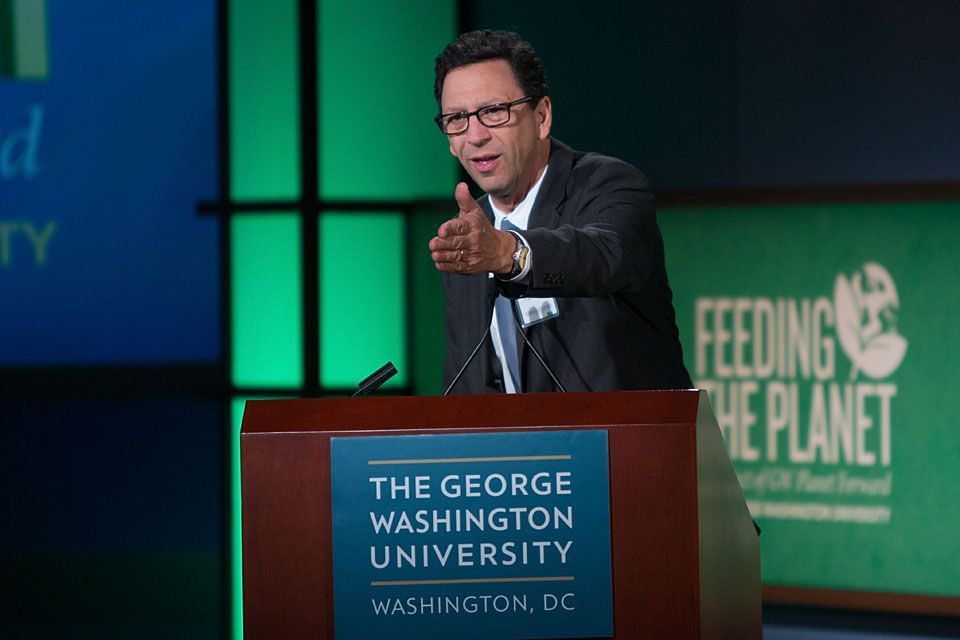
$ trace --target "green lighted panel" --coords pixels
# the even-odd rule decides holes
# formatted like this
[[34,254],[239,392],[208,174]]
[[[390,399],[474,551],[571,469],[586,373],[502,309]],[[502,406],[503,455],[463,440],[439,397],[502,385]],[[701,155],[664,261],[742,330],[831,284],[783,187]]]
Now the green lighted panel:
[[[320,304],[320,381],[322,389],[348,388],[389,359],[401,372],[389,383],[393,388],[412,387],[424,393],[436,393],[439,382],[440,335],[439,279],[429,263],[425,245],[438,221],[436,215],[390,211],[342,211],[334,204],[319,212],[319,265],[302,265],[303,223],[298,205],[301,176],[300,156],[299,3],[292,0],[228,2],[230,197],[233,202],[290,201],[291,207],[269,212],[233,213],[230,223],[231,380],[237,389],[274,389],[300,392],[304,383],[303,314],[308,305]],[[317,3],[318,38],[319,198],[327,203],[346,200],[379,204],[451,197],[457,168],[431,121],[436,108],[432,98],[433,56],[455,35],[457,2],[440,0],[412,4],[381,0],[358,2],[323,0]],[[242,638],[239,442],[244,396],[231,402],[230,474],[233,587],[233,638]],[[319,300],[303,300],[303,270],[319,269]]]
[[20,79],[30,79],[34,80],[46,78],[49,73],[48,53],[49,49],[49,33],[45,0],[0,0],[0,75]]
[[295,213],[234,215],[230,227],[233,257],[231,268],[233,318],[232,333],[233,381],[237,386],[264,387],[299,387],[302,383],[302,310],[300,266],[300,225]]

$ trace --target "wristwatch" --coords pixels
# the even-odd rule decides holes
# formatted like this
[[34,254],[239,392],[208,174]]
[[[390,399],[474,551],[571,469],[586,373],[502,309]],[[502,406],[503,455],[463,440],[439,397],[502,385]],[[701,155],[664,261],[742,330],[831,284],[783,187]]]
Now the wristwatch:
[[513,261],[513,267],[509,275],[509,278],[515,278],[525,269],[527,257],[529,252],[529,248],[518,234],[514,234],[517,239],[517,248],[512,257]]

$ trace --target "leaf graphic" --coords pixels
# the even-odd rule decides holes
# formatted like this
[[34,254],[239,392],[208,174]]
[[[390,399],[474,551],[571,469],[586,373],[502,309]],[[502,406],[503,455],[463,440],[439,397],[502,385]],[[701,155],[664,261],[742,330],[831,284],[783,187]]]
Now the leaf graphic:
[[[859,271],[848,280],[842,273],[836,276],[834,290],[834,299],[837,339],[851,362],[850,380],[855,380],[860,370],[873,379],[885,378],[897,369],[904,358],[908,345],[907,341],[896,332],[895,313],[899,305],[895,284],[887,271],[878,263],[864,263],[862,275]],[[867,277],[864,284],[863,273]]]
[[856,377],[861,354],[861,329],[860,318],[861,314],[856,294],[849,282],[843,274],[838,274],[835,281],[834,296],[834,302],[837,319],[836,323],[837,335],[842,348],[853,364],[851,372],[851,379]]
[[908,344],[905,338],[894,332],[888,332],[877,336],[870,341],[858,360],[858,364],[863,372],[872,378],[877,379],[883,378],[891,374],[900,364],[905,354]]

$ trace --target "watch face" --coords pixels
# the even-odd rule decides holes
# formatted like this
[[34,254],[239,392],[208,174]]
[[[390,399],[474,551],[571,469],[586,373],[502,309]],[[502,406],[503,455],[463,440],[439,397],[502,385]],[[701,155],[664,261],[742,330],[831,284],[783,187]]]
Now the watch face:
[[527,256],[529,251],[528,247],[524,246],[519,250],[519,255],[517,259],[517,264],[521,272],[525,267]]

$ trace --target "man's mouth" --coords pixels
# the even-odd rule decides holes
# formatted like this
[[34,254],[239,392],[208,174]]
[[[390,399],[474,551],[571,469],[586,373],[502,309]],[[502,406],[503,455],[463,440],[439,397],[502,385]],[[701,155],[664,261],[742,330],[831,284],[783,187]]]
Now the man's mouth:
[[491,171],[495,168],[500,156],[498,155],[484,155],[482,156],[477,156],[470,159],[470,161],[476,169],[482,173],[485,173]]

